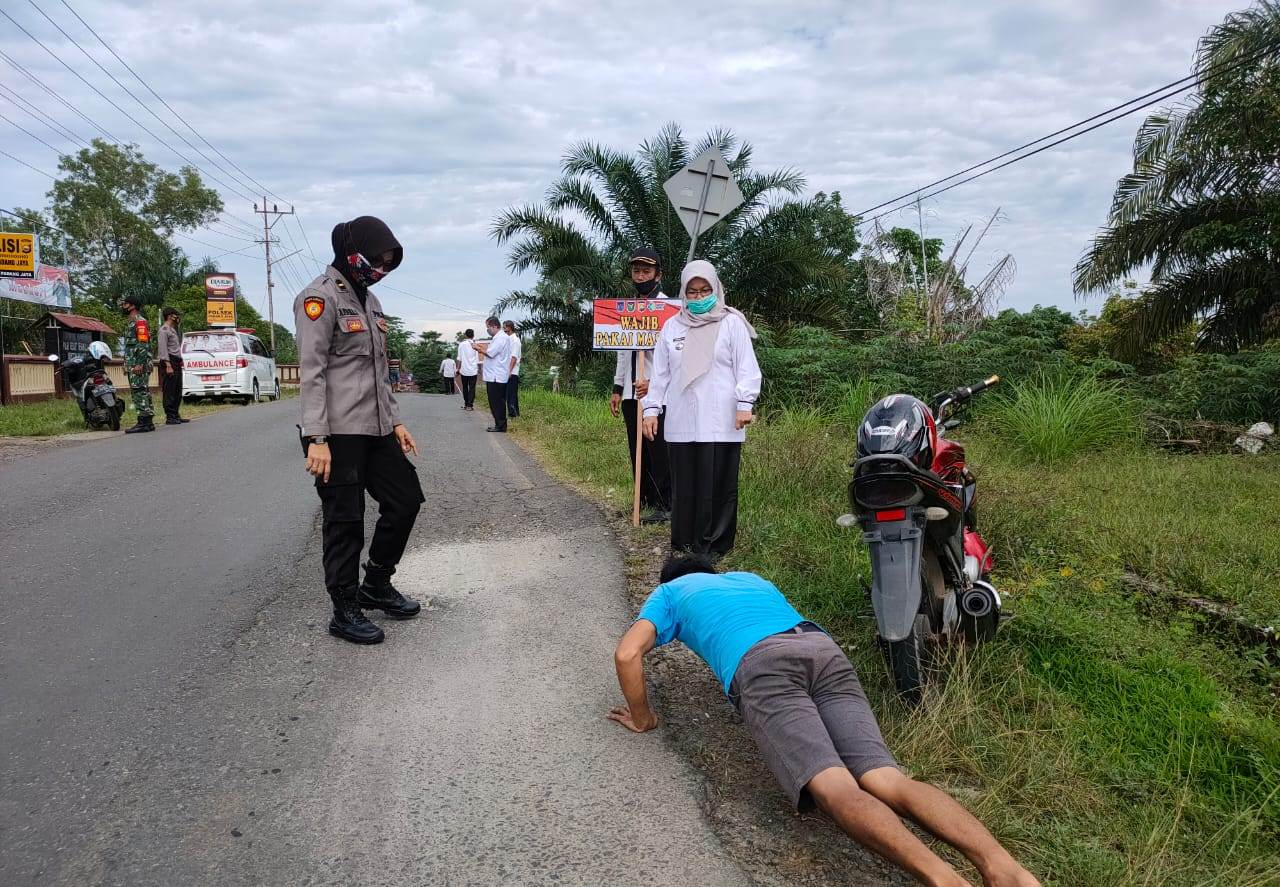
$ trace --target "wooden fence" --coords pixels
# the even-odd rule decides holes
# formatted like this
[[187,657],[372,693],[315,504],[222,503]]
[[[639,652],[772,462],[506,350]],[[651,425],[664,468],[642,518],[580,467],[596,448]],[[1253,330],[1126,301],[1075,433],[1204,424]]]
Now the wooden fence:
[[[55,372],[56,365],[43,356],[17,355],[4,355],[0,361],[0,404],[6,405],[25,402],[31,402],[70,396],[63,388],[61,374]],[[127,392],[128,384],[122,361],[110,359],[104,363],[107,375],[118,391]],[[159,374],[154,368],[149,381],[149,388],[159,391]]]

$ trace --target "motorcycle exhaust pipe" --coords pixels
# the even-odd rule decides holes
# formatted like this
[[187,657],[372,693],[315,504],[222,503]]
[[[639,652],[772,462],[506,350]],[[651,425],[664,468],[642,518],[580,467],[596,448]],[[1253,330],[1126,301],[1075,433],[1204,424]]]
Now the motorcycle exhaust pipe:
[[998,618],[1002,605],[998,591],[989,583],[983,580],[973,582],[973,587],[965,591],[959,598],[958,605],[962,613],[976,620],[987,618],[994,613]]

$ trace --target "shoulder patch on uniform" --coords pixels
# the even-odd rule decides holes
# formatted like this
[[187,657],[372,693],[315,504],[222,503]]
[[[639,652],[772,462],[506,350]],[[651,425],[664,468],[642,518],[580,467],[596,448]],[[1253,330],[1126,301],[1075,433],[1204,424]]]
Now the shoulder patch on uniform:
[[324,312],[325,304],[323,298],[316,296],[308,296],[303,303],[304,311],[308,318],[313,321],[317,320]]

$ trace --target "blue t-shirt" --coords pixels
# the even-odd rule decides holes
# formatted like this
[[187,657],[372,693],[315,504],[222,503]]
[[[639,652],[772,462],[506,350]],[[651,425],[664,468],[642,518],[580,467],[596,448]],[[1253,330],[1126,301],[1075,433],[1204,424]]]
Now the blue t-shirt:
[[768,636],[788,630],[805,621],[772,583],[752,573],[733,572],[722,574],[700,573],[689,574],[657,587],[642,606],[637,618],[649,621],[655,626],[658,647],[678,639],[700,656],[713,670],[727,694],[740,660],[751,647]]

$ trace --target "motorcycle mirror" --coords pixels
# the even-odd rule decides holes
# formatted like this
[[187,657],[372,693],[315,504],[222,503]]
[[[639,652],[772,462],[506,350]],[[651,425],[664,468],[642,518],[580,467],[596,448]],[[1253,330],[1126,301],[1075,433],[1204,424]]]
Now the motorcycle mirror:
[[837,526],[846,529],[854,527],[857,523],[857,519],[856,516],[850,513],[846,513],[839,516],[836,520]]
[[47,360],[53,363],[59,362],[59,356],[56,354],[51,354],[47,356]]

